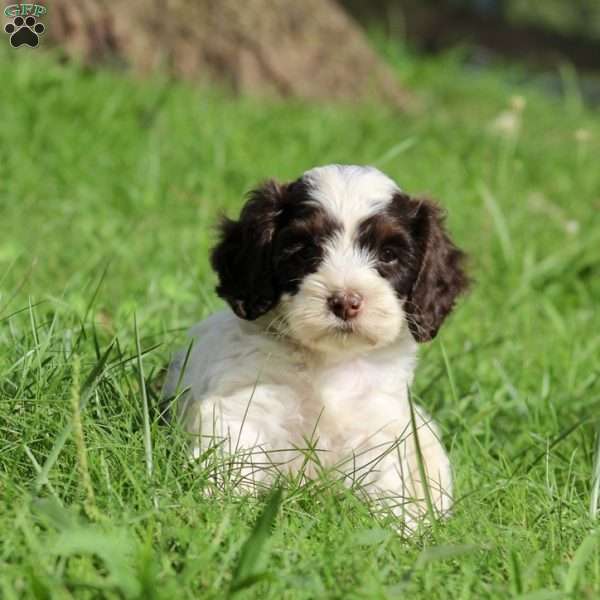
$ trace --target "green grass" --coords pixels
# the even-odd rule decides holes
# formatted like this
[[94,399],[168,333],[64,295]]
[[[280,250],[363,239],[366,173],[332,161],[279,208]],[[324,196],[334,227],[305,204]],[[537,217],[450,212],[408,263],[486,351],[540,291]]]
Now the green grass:
[[[416,59],[394,48],[382,48],[422,101],[419,115],[401,115],[380,107],[319,106],[305,103],[231,98],[227,93],[162,80],[136,81],[119,74],[64,66],[39,52],[4,52],[1,64],[0,176],[0,598],[218,598],[230,595],[261,598],[597,598],[600,593],[599,532],[590,516],[600,401],[600,116],[583,108],[571,77],[565,99],[548,100],[532,89],[515,86],[522,75],[515,69],[479,74],[464,72],[455,58]],[[452,519],[405,541],[349,492],[323,481],[261,499],[207,494],[209,472],[186,463],[183,438],[174,426],[159,426],[156,414],[156,379],[172,351],[183,343],[185,328],[220,307],[207,259],[216,214],[239,209],[244,191],[265,177],[292,178],[311,166],[332,162],[371,163],[383,169],[410,191],[428,193],[445,203],[454,237],[470,254],[475,286],[434,342],[423,349],[413,393],[440,422],[455,470],[457,505]],[[520,131],[501,136],[491,124],[512,124],[519,119]],[[522,112],[510,107],[516,93],[527,101]]]

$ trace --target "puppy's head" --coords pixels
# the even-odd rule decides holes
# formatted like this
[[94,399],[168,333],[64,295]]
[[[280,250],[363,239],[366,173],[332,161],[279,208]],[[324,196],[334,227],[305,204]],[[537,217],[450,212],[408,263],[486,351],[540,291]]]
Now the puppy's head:
[[253,320],[268,313],[273,327],[311,350],[334,353],[344,349],[360,352],[391,344],[408,329],[419,343],[433,339],[452,308],[458,295],[466,289],[468,281],[462,266],[463,254],[450,240],[444,228],[442,210],[432,201],[412,198],[401,191],[393,181],[374,168],[334,165],[312,169],[292,183],[280,184],[270,181],[251,193],[238,221],[225,219],[221,226],[221,239],[212,254],[212,264],[219,276],[218,294],[228,302],[238,317]]

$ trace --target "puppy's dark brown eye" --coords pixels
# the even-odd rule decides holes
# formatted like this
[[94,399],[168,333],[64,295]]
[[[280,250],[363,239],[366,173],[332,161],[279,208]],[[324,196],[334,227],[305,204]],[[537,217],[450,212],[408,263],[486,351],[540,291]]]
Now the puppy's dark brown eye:
[[389,264],[394,262],[398,259],[398,255],[396,249],[389,247],[383,247],[379,254],[379,259],[381,263]]
[[298,255],[302,253],[306,249],[306,245],[302,243],[298,243],[285,247],[282,252],[283,256],[290,257]]
[[317,252],[317,247],[313,243],[309,242],[305,242],[303,243],[299,243],[286,247],[282,252],[283,258],[292,258],[300,260],[308,260],[314,257]]

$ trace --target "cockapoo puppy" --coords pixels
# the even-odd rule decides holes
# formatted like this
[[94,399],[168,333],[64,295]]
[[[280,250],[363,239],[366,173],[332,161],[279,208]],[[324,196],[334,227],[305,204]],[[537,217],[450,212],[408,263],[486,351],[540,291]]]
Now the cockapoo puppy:
[[330,165],[309,170],[294,182],[282,184],[270,180],[250,194],[238,220],[223,219],[220,240],[212,254],[212,264],[219,277],[217,292],[232,308],[218,313],[191,329],[192,345],[172,360],[163,395],[177,400],[178,414],[191,439],[191,456],[200,457],[210,447],[239,458],[239,489],[270,483],[281,472],[301,473],[309,478],[325,467],[339,474],[348,485],[356,485],[392,509],[409,528],[432,506],[440,514],[448,513],[452,502],[451,468],[437,429],[423,409],[412,405],[408,393],[416,363],[417,343],[432,340],[468,283],[463,267],[463,253],[452,243],[444,227],[442,212],[436,203],[406,195],[391,178],[372,167]]

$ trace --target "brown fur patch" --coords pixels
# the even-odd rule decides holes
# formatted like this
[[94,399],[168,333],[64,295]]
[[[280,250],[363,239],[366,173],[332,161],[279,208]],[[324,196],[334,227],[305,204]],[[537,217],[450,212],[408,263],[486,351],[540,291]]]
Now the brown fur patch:
[[434,338],[447,315],[451,312],[457,297],[468,288],[468,278],[463,268],[464,254],[451,241],[445,229],[443,212],[435,202],[425,199],[413,198],[403,193],[396,193],[387,210],[368,219],[361,225],[359,243],[379,257],[378,270],[381,275],[390,281],[398,296],[405,301],[405,308],[409,321],[409,326],[416,340],[420,342],[428,341]]
[[221,239],[212,252],[212,265],[219,276],[218,294],[227,301],[238,316],[245,319],[252,320],[267,312],[276,305],[282,293],[295,294],[303,277],[317,269],[322,257],[322,248],[325,240],[337,230],[338,224],[316,205],[311,202],[307,187],[301,179],[290,184],[281,185],[271,180],[251,193],[237,221],[223,219],[221,226]]

